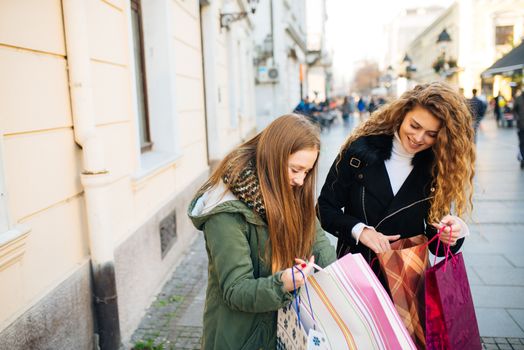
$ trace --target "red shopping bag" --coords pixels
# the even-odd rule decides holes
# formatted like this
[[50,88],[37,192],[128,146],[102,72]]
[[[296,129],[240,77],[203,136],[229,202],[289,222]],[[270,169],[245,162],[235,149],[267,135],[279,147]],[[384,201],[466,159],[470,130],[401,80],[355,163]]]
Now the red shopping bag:
[[425,277],[426,327],[426,346],[428,350],[477,350],[482,348],[473,302],[462,253],[453,255],[448,248],[445,259],[426,270]]

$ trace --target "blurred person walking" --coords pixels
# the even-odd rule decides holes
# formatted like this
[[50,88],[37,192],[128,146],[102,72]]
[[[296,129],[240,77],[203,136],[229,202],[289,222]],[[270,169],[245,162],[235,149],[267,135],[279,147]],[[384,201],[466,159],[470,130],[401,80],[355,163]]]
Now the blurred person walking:
[[342,114],[342,118],[345,124],[349,122],[350,117],[351,117],[355,110],[355,105],[353,97],[349,96],[345,96],[342,104],[340,108],[340,110]]
[[365,113],[366,113],[367,105],[363,97],[361,96],[358,101],[357,104],[357,108],[359,112],[359,116],[360,122],[364,121]]
[[[297,288],[305,284],[303,276],[296,268],[301,269],[306,276],[311,270],[314,263],[324,267],[335,260],[335,251],[316,219],[314,198],[320,139],[318,128],[302,116],[291,114],[279,117],[261,132],[228,154],[198,192],[188,208],[188,214],[197,229],[203,230],[208,258],[208,280],[203,325],[202,349],[276,349],[277,311],[291,302],[295,283]],[[296,257],[306,261],[295,261]]]
[[496,120],[498,126],[503,126],[503,120],[504,108],[506,104],[506,100],[505,99],[502,95],[498,94],[493,100],[493,110]]
[[304,98],[300,100],[299,104],[294,108],[293,112],[299,114],[310,117],[311,113],[311,108],[312,110],[311,104],[309,100],[309,96],[305,96]]
[[374,97],[371,97],[371,98],[368,105],[367,109],[370,115],[375,111],[378,107],[375,101]]
[[468,100],[470,107],[473,119],[474,132],[475,142],[476,144],[478,129],[483,118],[485,114],[487,107],[483,101],[477,97],[477,89],[472,89],[473,97]]
[[520,87],[516,92],[514,100],[514,105],[513,110],[514,116],[516,121],[517,133],[519,140],[519,151],[518,158],[520,161],[520,168],[524,170],[524,95]]

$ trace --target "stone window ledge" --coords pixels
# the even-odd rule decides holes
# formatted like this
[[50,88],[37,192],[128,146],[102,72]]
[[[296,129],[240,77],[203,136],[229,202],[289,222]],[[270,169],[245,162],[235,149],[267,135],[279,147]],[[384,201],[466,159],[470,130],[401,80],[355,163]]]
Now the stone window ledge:
[[0,233],[0,271],[21,260],[25,251],[26,242],[30,232],[31,231],[29,227],[23,225],[19,225],[12,228],[6,232]]

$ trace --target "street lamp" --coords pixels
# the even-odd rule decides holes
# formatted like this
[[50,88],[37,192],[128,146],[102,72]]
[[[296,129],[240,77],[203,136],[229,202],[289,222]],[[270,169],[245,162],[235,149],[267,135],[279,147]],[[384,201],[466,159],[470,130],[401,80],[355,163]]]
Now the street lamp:
[[439,35],[436,42],[438,44],[447,43],[452,41],[450,35],[448,34],[446,29],[444,28],[440,34]]
[[412,64],[412,60],[408,54],[406,53],[402,61],[405,66],[405,74],[406,78],[410,79],[412,75],[412,73],[416,72],[416,67]]
[[[225,4],[223,8],[224,12],[220,13],[220,27],[229,29],[229,25],[233,22],[237,21],[244,18],[248,15],[248,11],[236,12],[232,12],[233,3],[230,1]],[[254,15],[259,0],[246,0],[250,8],[250,12]]]
[[386,89],[388,97],[389,96],[391,95],[391,91],[392,87],[394,72],[393,67],[390,65],[389,65],[386,70],[386,72],[382,79],[383,83],[383,85]]
[[445,27],[437,37],[436,43],[440,49],[440,52],[436,60],[433,64],[433,67],[436,73],[438,73],[443,76],[446,76],[450,67],[450,63],[455,62],[454,64],[456,67],[456,62],[451,60],[446,60],[446,49],[447,44],[451,42],[452,40],[449,34]]

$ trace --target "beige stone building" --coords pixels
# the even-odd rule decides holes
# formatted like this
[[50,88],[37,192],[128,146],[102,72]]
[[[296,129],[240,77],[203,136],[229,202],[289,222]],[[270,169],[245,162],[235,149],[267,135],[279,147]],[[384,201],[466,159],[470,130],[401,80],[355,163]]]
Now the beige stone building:
[[307,16],[307,54],[306,58],[307,64],[307,92],[304,94],[314,101],[320,102],[333,97],[331,93],[332,87],[332,55],[326,47],[326,23],[328,19],[326,11],[326,0],[312,0],[307,2],[306,12]]
[[[481,73],[513,46],[519,43],[524,32],[524,1],[520,0],[503,1],[489,0],[461,0],[455,2],[438,18],[433,22],[417,37],[408,45],[407,52],[417,70],[412,75],[412,79],[417,82],[425,82],[437,80],[445,80],[464,90],[465,96],[470,97],[472,88],[481,89]],[[444,29],[448,33],[450,40],[437,44],[437,39]],[[436,71],[434,67],[438,64],[439,57],[443,57],[442,68]]]
[[[112,334],[120,332],[122,343],[128,340],[153,296],[196,235],[186,216],[186,207],[194,192],[208,175],[210,162],[219,159],[237,144],[255,132],[254,85],[249,34],[252,27],[249,18],[224,29],[219,25],[223,1],[171,0],[75,0],[7,0],[0,3],[0,349],[92,349],[99,332],[101,341],[111,342]],[[96,316],[116,315],[116,321],[106,317],[94,327]],[[238,0],[232,4],[241,10],[247,8],[247,2]]]
[[259,1],[254,21],[255,27],[253,38],[256,42],[254,60],[256,67],[256,103],[257,125],[259,129],[263,128],[278,116],[291,112],[300,101],[302,95],[307,89],[307,75],[306,56],[307,52],[306,1],[299,0]]

